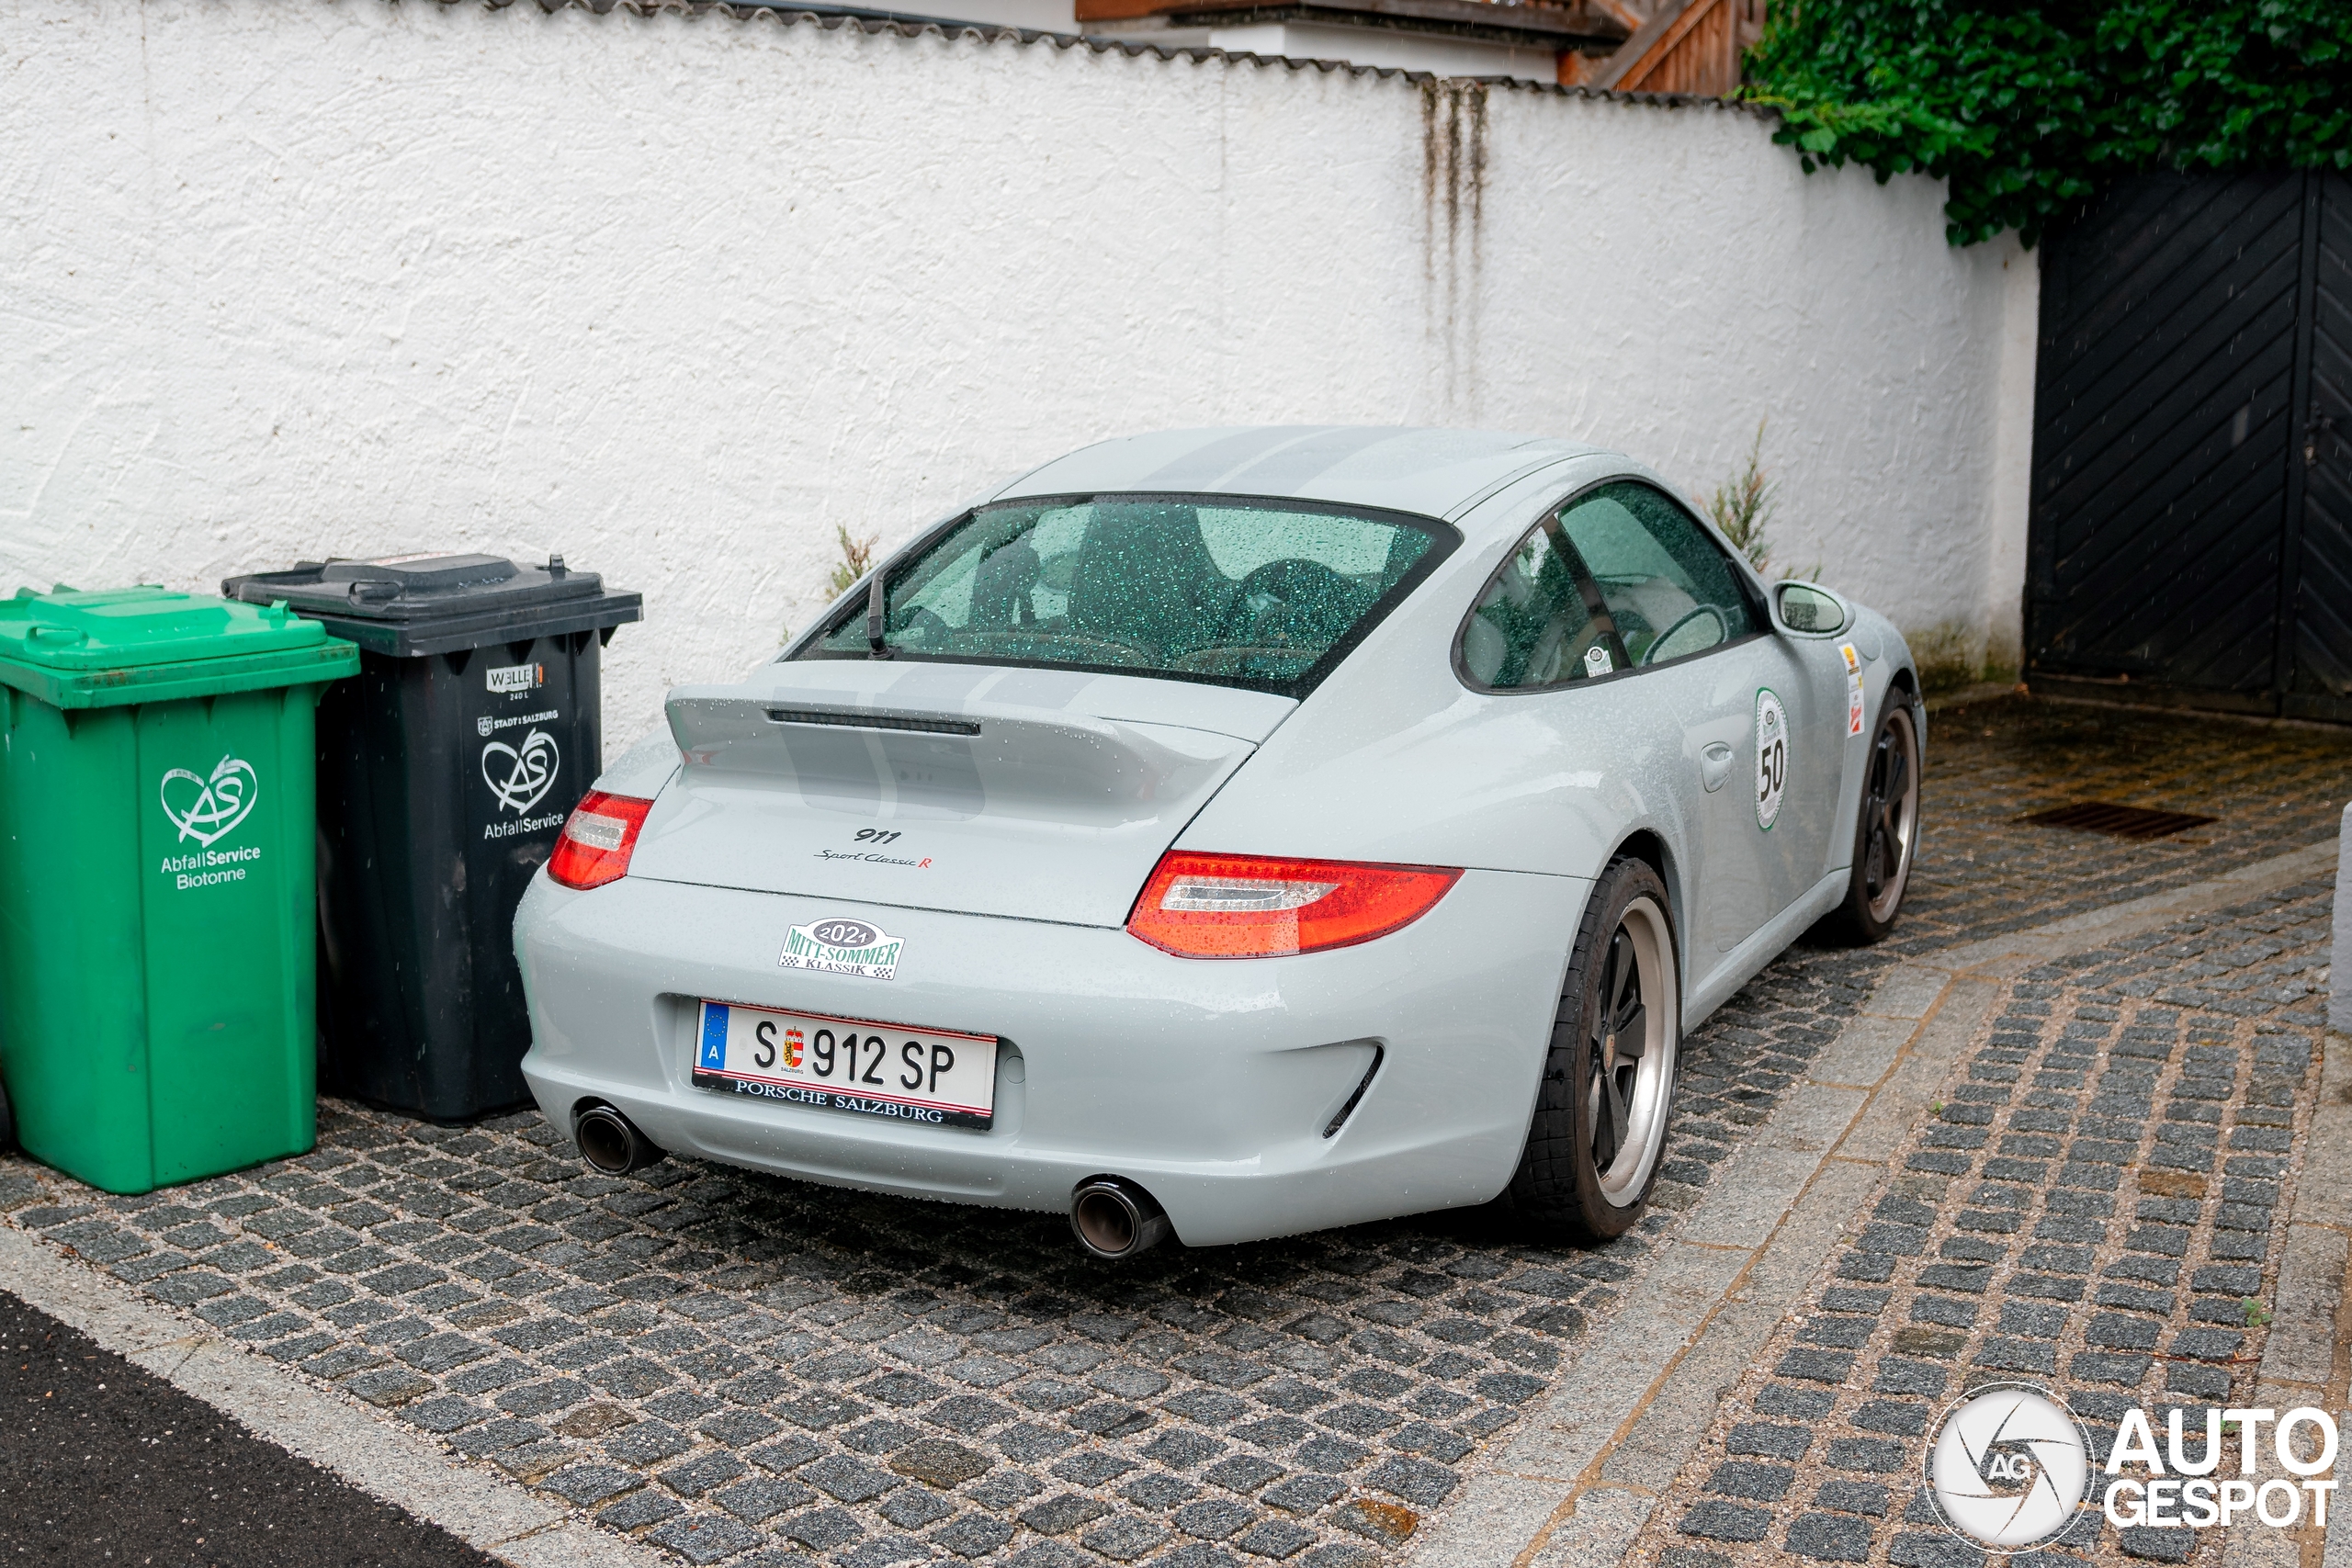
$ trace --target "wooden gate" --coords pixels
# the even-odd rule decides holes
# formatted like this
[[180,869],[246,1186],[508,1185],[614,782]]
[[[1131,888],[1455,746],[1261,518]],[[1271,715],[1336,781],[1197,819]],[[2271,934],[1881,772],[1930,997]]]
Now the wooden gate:
[[2108,190],[2049,239],[2043,261],[2026,613],[2027,678],[2049,693],[2352,722],[2352,178],[2331,173],[2147,175]]

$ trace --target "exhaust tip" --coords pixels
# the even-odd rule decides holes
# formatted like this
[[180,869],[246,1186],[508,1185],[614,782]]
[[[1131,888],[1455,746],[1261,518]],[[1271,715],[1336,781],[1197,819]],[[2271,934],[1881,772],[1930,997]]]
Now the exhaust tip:
[[1109,1259],[1131,1257],[1150,1248],[1172,1234],[1172,1227],[1160,1205],[1139,1185],[1118,1177],[1102,1176],[1082,1182],[1072,1191],[1071,1227],[1083,1249],[1096,1258]]
[[625,1116],[608,1104],[592,1101],[575,1111],[572,1127],[573,1138],[582,1156],[594,1169],[609,1176],[623,1176],[660,1162],[667,1156]]

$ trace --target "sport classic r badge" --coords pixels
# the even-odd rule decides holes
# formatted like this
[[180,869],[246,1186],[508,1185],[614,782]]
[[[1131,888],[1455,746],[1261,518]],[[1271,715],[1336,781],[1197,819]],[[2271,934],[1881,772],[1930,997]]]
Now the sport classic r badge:
[[779,959],[781,966],[829,972],[888,981],[894,976],[903,942],[866,922],[842,918],[831,918],[790,928]]

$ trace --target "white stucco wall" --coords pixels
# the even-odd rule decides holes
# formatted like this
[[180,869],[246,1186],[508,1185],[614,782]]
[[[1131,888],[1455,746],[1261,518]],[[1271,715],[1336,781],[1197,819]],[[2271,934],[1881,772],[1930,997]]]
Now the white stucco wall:
[[666,684],[736,673],[818,610],[838,524],[893,543],[995,480],[1101,435],[1168,425],[1253,421],[1470,423],[1595,439],[1632,451],[1699,492],[1735,468],[1760,419],[1784,498],[1779,553],[1913,625],[2009,626],[2018,595],[2003,519],[2022,517],[2014,246],[1947,247],[1935,183],[1802,172],[1755,116],[1216,58],[1196,60],[752,18],[356,0],[0,0],[0,581],[198,585],[307,556],[472,547],[567,560],[646,594],[648,617],[610,647],[608,727],[621,739],[644,727]]

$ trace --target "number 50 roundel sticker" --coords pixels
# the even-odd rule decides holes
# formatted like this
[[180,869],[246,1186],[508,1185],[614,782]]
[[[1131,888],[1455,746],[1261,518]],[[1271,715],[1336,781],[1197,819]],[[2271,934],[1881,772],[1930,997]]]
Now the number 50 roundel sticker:
[[1782,803],[1788,761],[1788,727],[1781,702],[1770,689],[1758,689],[1756,705],[1756,817],[1760,829],[1769,832],[1773,826]]

